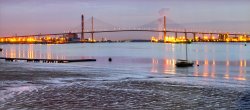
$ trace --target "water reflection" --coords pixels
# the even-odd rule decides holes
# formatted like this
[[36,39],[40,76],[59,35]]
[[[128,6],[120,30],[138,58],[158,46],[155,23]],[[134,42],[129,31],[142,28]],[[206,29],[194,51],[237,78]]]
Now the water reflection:
[[[194,76],[198,76],[208,78],[223,78],[229,80],[233,79],[236,80],[247,80],[246,76],[247,62],[246,60],[234,61],[227,60],[225,61],[214,61],[216,60],[208,61],[206,58],[203,63],[204,64],[198,64],[202,66],[202,68],[200,67],[194,67]],[[200,62],[202,63],[202,61],[197,61]],[[236,69],[237,68],[239,69]],[[200,75],[201,74],[203,75]]]
[[216,63],[214,59],[213,58],[212,65],[211,77],[214,78],[216,77]]
[[176,74],[176,72],[174,68],[175,68],[175,64],[176,60],[174,59],[165,59],[161,60],[154,58],[152,58],[152,65],[151,72],[153,73],[157,73],[172,74]]
[[[184,58],[185,54],[183,49],[185,46],[181,44],[179,45],[166,44],[162,45],[146,46],[144,45],[152,45],[150,44],[140,44],[120,43],[114,44],[88,44],[84,44],[83,48],[83,44],[55,45],[37,45],[33,44],[25,45],[0,45],[0,47],[4,46],[4,50],[0,55],[4,57],[19,58],[36,58],[57,59],[61,59],[78,58],[82,56],[92,56],[96,58],[101,66],[105,65],[107,60],[98,60],[102,57],[118,57],[112,64],[116,63],[120,64],[124,68],[130,68],[132,64],[135,69],[141,69],[148,72],[166,75],[187,75],[206,78],[243,81],[248,80],[250,76],[246,74],[250,69],[248,64],[250,60],[247,55],[248,55],[248,47],[240,47],[240,50],[234,43],[229,46],[225,45],[203,44],[194,44],[189,45],[189,59],[194,61],[195,63],[194,67],[188,68],[175,68],[176,58]],[[135,47],[140,49],[140,51],[134,51]],[[92,66],[96,66],[97,62],[90,65]],[[123,47],[122,53],[120,48],[116,47]],[[131,49],[130,45],[134,45],[132,49]],[[138,59],[132,61],[130,59]],[[122,60],[122,57],[127,58]]]
[[173,59],[164,59],[163,72],[163,73],[168,74],[175,74],[175,72],[176,74],[175,69],[173,69],[175,66],[175,62],[177,62]]
[[[199,77],[199,70],[196,66],[196,68],[194,68],[194,74],[193,75],[197,77],[198,75]],[[199,61],[197,59],[195,62],[195,65],[199,65]]]
[[204,77],[208,77],[209,75],[209,63],[207,59],[204,61],[204,65],[203,69],[204,67],[202,76]]
[[33,44],[30,44],[28,47],[28,58],[32,59],[35,58],[34,55],[34,49]]
[[49,45],[51,44],[47,45],[46,49],[47,47],[47,53],[46,51],[47,55],[47,59],[51,59],[52,57],[51,49],[51,45]]
[[154,58],[152,60],[152,67],[151,72],[154,73],[158,73],[158,60]]
[[57,50],[55,49],[52,51],[51,45],[37,45],[33,44],[25,45],[20,44],[18,45],[9,45],[5,47],[3,52],[1,52],[1,56],[3,57],[12,58],[28,58],[32,59],[36,58],[41,59],[64,59],[67,57],[63,54],[61,54],[57,53]]
[[234,79],[239,80],[244,80],[242,81],[246,80],[246,75],[245,77],[246,72],[247,62],[246,60],[240,60],[239,73],[239,75],[235,77],[234,78]]
[[187,68],[176,68],[175,65],[176,60],[174,59],[160,59],[152,58],[152,65],[151,72],[154,73],[171,74],[175,74],[184,73],[188,75],[188,74],[192,74],[193,76],[200,77],[216,79],[214,78],[220,78],[228,80],[238,80],[242,81],[247,80],[247,75],[246,77],[247,69],[247,65],[248,61],[244,60],[236,61],[229,61],[231,60],[223,61],[217,61],[214,59],[210,61],[208,59],[202,60],[196,60],[194,66],[195,67]]

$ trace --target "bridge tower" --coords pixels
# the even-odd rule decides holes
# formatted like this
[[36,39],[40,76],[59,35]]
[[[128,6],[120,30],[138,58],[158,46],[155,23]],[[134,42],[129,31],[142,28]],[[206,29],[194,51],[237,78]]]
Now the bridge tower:
[[177,39],[178,35],[177,31],[176,33],[175,31],[175,41]]
[[81,32],[81,40],[82,42],[85,38],[84,37],[84,15],[82,15],[81,18],[82,27]]
[[94,17],[92,15],[91,25],[92,23],[92,28],[91,37],[91,41],[94,42]]
[[193,41],[194,43],[197,39],[196,38],[196,33],[193,33]]
[[168,41],[167,40],[167,36],[166,23],[166,16],[164,16],[164,42]]
[[185,36],[185,40],[188,40],[187,35],[187,31],[186,28],[184,32]]

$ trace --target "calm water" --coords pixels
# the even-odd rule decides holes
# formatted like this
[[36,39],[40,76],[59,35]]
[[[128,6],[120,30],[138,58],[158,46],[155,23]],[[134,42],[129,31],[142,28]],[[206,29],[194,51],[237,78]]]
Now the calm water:
[[[167,80],[184,83],[191,83],[200,85],[237,87],[250,88],[250,74],[250,43],[246,46],[242,43],[193,43],[188,46],[188,58],[195,62],[195,66],[188,68],[176,68],[175,65],[176,59],[185,59],[185,44],[137,43],[97,43],[95,44],[71,44],[57,45],[25,44],[12,44],[0,45],[4,50],[0,53],[2,57],[36,58],[61,59],[84,58],[96,58],[97,62],[72,63],[68,64],[49,64],[37,63],[15,62],[14,63],[23,67],[48,69],[52,71],[61,70],[76,72],[87,72],[85,71],[94,72],[108,72],[110,75],[106,77],[102,77],[101,79],[109,79],[136,78],[150,78],[154,77],[157,78],[172,77]],[[113,62],[108,62],[108,57],[112,57]],[[4,60],[0,61],[4,63]]]

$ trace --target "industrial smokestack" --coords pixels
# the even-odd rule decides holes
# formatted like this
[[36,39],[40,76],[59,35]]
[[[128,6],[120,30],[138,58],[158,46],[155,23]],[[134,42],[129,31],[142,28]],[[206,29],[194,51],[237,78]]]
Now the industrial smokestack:
[[166,24],[166,16],[164,16],[164,42],[166,42],[167,38],[167,30],[166,27],[167,29]]
[[81,34],[81,39],[83,42],[84,38],[84,15],[81,16],[82,20],[81,18],[82,25]]
[[92,15],[92,21],[91,19],[92,23],[91,22],[92,25],[92,29],[91,38],[93,43],[94,41],[94,17]]

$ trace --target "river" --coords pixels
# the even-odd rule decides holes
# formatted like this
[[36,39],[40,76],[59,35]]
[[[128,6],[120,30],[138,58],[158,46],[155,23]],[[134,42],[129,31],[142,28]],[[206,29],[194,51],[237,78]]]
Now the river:
[[[174,66],[177,59],[185,59],[186,51],[185,44],[144,43],[88,43],[84,44],[60,44],[56,45],[52,44],[45,45],[41,44],[6,44],[0,45],[3,50],[0,57],[23,58],[35,58],[58,59],[93,58],[98,60],[95,62],[69,63],[62,64],[52,63],[28,63],[23,61],[15,62],[6,62],[3,60],[0,61],[1,88],[0,89],[0,105],[3,109],[10,108],[25,108],[34,107],[39,109],[44,108],[54,108],[45,104],[40,105],[36,103],[37,98],[44,98],[44,102],[49,102],[53,105],[59,104],[58,100],[65,104],[59,107],[66,109],[76,105],[79,108],[92,108],[96,109],[111,108],[125,108],[120,105],[130,105],[125,109],[154,108],[175,108],[179,106],[182,110],[191,104],[191,108],[226,108],[230,107],[237,108],[241,107],[248,108],[248,101],[245,101],[245,97],[248,97],[248,91],[250,88],[250,75],[248,74],[250,69],[250,44],[240,43],[196,43],[188,44],[188,59],[195,62],[194,67],[184,68],[178,68]],[[124,101],[109,102],[119,97],[118,92],[113,92],[114,99],[100,100],[94,100],[86,99],[89,105],[85,105],[80,102],[75,102],[76,104],[68,104],[67,100],[77,100],[81,98],[77,97],[73,99],[69,99],[62,97],[55,101],[45,98],[41,94],[46,94],[53,96],[51,93],[61,93],[61,97],[70,91],[60,92],[65,89],[70,90],[86,92],[88,97],[95,89],[105,88],[97,91],[105,91],[100,93],[93,92],[97,95],[103,94],[108,97],[106,89],[112,93],[109,88],[117,88],[114,90],[138,90],[146,92],[148,86],[151,90],[160,96],[157,91],[164,91],[165,97],[177,93],[175,98],[168,97],[170,104],[154,105],[142,106],[148,102],[142,100],[146,97],[153,94],[144,95],[134,99],[124,99]],[[203,91],[212,91],[212,94],[218,94],[208,100],[202,100],[206,95]],[[123,103],[132,100],[141,101],[141,104],[129,104]],[[199,98],[188,105],[184,100],[191,100],[193,97]],[[156,87],[164,88],[166,86],[172,88],[171,90],[163,90]],[[124,96],[136,97],[136,94],[128,94]],[[232,95],[230,99],[226,99],[225,94]],[[79,84],[85,88],[84,90],[79,90]],[[197,100],[200,100],[202,103],[195,105]],[[233,100],[231,102],[225,103],[225,100]],[[153,99],[147,99],[149,104]],[[192,98],[186,94],[193,94]],[[112,62],[107,61],[112,57]],[[189,93],[183,93],[180,91],[186,91]],[[31,96],[29,100],[24,99]],[[15,102],[18,106],[11,104]],[[140,88],[140,84],[145,85]],[[54,91],[49,94],[48,91]],[[139,85],[134,87],[133,84]],[[42,91],[40,95],[38,91]],[[165,98],[160,101],[165,101]],[[55,104],[52,102],[58,102]],[[98,99],[98,97],[93,98]]]

